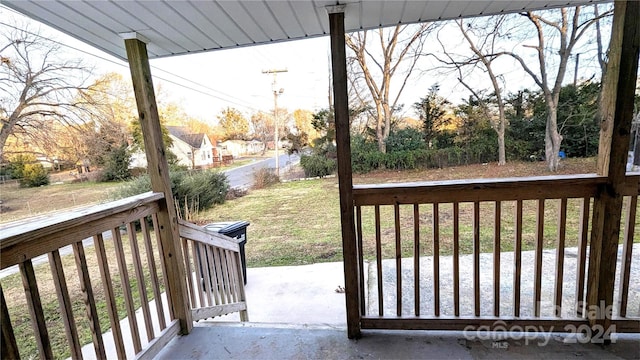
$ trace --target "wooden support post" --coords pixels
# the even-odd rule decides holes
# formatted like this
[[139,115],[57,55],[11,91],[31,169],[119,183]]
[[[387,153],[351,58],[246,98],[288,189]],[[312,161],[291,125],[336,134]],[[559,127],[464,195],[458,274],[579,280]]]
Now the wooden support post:
[[344,23],[344,5],[326,7],[329,14],[333,84],[337,155],[342,238],[345,279],[346,313],[347,317],[348,335],[350,339],[359,338],[361,326],[360,301],[359,290],[360,286],[358,276],[358,256],[355,230],[351,157],[347,83],[346,53]]
[[[637,73],[640,38],[640,3],[636,1],[615,1],[613,25],[608,68],[602,91],[601,114],[613,111],[613,123],[603,123],[601,141],[608,136],[601,144],[598,165],[599,174],[607,177],[607,182],[599,189],[594,205],[587,289],[587,313],[592,326],[603,327],[604,333],[609,335],[610,317],[610,308],[613,304],[613,295],[620,227],[622,203],[621,189],[625,181],[626,164],[631,124],[633,115],[633,104]],[[606,338],[597,340],[610,341]]]
[[168,287],[167,291],[171,299],[170,305],[174,316],[180,320],[181,334],[188,334],[193,326],[188,300],[186,283],[180,246],[177,220],[169,175],[169,171],[156,102],[146,47],[144,42],[135,37],[124,40],[126,48],[143,136],[148,164],[148,171],[151,179],[152,191],[165,193],[165,201],[160,202],[160,209],[158,213],[158,232],[162,246],[162,254],[164,261]]

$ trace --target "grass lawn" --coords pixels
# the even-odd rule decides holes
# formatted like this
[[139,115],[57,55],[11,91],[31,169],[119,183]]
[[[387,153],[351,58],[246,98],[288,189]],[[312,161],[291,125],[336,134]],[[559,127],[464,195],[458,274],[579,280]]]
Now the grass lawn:
[[[253,190],[246,196],[228,202],[197,214],[196,221],[201,224],[220,221],[245,220],[251,223],[248,229],[247,258],[249,267],[304,264],[342,260],[338,187],[336,178],[281,183],[262,190]],[[48,211],[107,200],[118,184],[79,183],[48,186],[34,189],[0,186],[2,205],[1,222],[27,217]],[[543,163],[511,163],[501,167],[491,164],[419,171],[382,171],[364,175],[354,175],[354,184],[457,179],[549,175]],[[22,356],[28,358],[37,356],[23,289],[19,273],[1,279]],[[35,266],[42,301],[50,324],[49,332],[56,358],[69,356],[57,306],[57,301],[48,264]],[[97,268],[95,251],[92,247],[86,249],[103,330],[109,327],[105,307],[104,296]],[[393,207],[382,207],[382,248],[384,257],[393,257],[395,253]],[[84,309],[74,264],[73,256],[64,256],[65,271],[75,313],[81,314]],[[452,236],[451,205],[442,205],[440,209],[441,254],[452,253]],[[413,256],[413,209],[401,208],[403,256]],[[422,255],[432,255],[433,244],[430,224],[433,206],[420,206],[422,227],[421,239]],[[483,204],[481,209],[488,212],[482,217],[481,232],[481,251],[491,251],[493,235],[493,204]],[[503,251],[511,251],[513,246],[513,203],[505,202],[502,209]],[[460,228],[461,238],[461,252],[471,252],[471,206],[462,203]],[[375,249],[372,209],[366,209],[363,213],[363,224],[365,257],[372,259]],[[548,201],[546,205],[545,247],[555,247],[557,202]],[[595,172],[595,159],[570,159],[563,162],[559,174],[590,173]],[[534,245],[535,203],[526,203],[523,249],[532,249]],[[579,203],[571,200],[568,209],[567,246],[575,246]],[[119,315],[125,316],[121,291],[121,283],[114,260],[110,260],[113,284],[118,294]],[[77,315],[82,341],[90,342],[91,331],[83,316]],[[132,267],[129,271],[134,299],[139,302]],[[126,257],[131,258],[128,240],[125,235],[123,239]],[[112,241],[105,241],[109,254],[114,252]],[[640,211],[634,232],[640,233]]]
[[0,223],[31,217],[58,210],[71,208],[78,206],[101,203],[110,200],[110,192],[121,185],[117,183],[107,183],[83,182],[77,183],[53,184],[35,188],[20,188],[16,183],[0,185],[0,201],[1,199]]
[[[336,178],[281,183],[266,189],[252,191],[246,196],[197,214],[197,222],[201,224],[222,221],[245,220],[251,223],[248,229],[246,250],[248,267],[284,265],[295,265],[342,260],[338,187]],[[453,168],[398,172],[384,171],[354,176],[354,183],[371,183],[444,180],[455,179],[532,176],[549,175],[543,162],[528,163],[511,163],[501,167],[495,164],[475,165]],[[381,207],[383,256],[389,258],[395,255],[395,239],[393,229],[393,207]],[[452,224],[451,205],[442,205],[440,209],[440,252],[449,255],[452,251]],[[482,203],[481,208],[486,215],[481,215],[481,252],[491,252],[493,245],[493,204]],[[554,247],[557,236],[558,201],[546,201],[545,206],[545,247]],[[514,202],[505,202],[502,206],[503,239],[500,246],[503,251],[513,250],[513,224]],[[535,202],[525,202],[523,249],[528,250],[535,248]],[[413,256],[413,209],[403,208],[401,212],[403,247],[403,256]],[[461,243],[461,252],[469,253],[472,249],[471,205],[462,204],[460,225]],[[373,258],[375,251],[375,233],[372,210],[366,209],[363,214],[364,250],[366,258]],[[420,207],[423,225],[421,235],[422,255],[431,255],[433,246],[432,233],[428,225],[432,217],[432,205]],[[595,158],[589,159],[569,159],[564,161],[558,174],[595,173]],[[567,246],[576,246],[577,238],[580,201],[571,200],[568,207]],[[640,211],[635,231],[640,234]]]

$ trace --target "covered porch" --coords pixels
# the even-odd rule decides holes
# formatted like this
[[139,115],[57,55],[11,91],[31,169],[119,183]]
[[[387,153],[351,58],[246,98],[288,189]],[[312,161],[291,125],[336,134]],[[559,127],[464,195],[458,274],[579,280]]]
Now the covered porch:
[[[377,357],[419,356],[425,352],[456,357],[494,357],[500,346],[519,348],[517,342],[460,343],[459,332],[471,326],[493,329],[535,326],[543,333],[559,329],[568,333],[587,333],[600,342],[610,342],[613,333],[640,332],[636,289],[630,288],[631,268],[638,260],[633,248],[640,175],[625,173],[638,61],[640,7],[638,1],[616,1],[612,42],[610,78],[615,115],[600,158],[600,174],[577,176],[552,176],[539,178],[360,186],[352,184],[345,42],[344,32],[394,24],[493,14],[567,5],[567,1],[529,2],[445,2],[377,1],[341,4],[329,1],[301,2],[272,1],[238,3],[232,10],[217,3],[159,3],[157,10],[132,2],[120,6],[112,2],[88,3],[6,1],[8,6],[129,61],[154,192],[77,212],[11,225],[0,234],[1,269],[18,264],[40,358],[52,358],[50,338],[39,294],[39,281],[31,260],[47,254],[72,358],[82,358],[82,346],[65,281],[70,271],[77,271],[81,283],[87,321],[91,322],[92,342],[98,359],[113,356],[105,351],[98,311],[108,312],[119,358],[167,356],[267,357],[275,353],[263,341],[269,335],[284,357],[353,357],[368,354]],[[149,58],[324,35],[331,36],[334,105],[337,139],[346,319],[345,330],[268,328],[240,325],[194,326],[194,321],[239,311],[241,321],[247,321],[252,308],[242,283],[237,242],[177,220],[149,65]],[[438,239],[444,226],[439,223],[443,214],[452,219],[450,233],[455,244],[460,235],[460,223],[469,222],[472,230],[471,269],[460,267],[460,249],[453,248],[451,279],[443,278]],[[605,350],[558,342],[548,348],[526,347],[522,355],[572,351],[606,357],[624,349],[637,353],[637,337]],[[565,235],[568,219],[576,220],[579,234],[571,301],[565,301]],[[130,337],[122,336],[110,268],[116,266],[123,287],[127,317],[133,320],[137,308],[141,308],[143,322],[130,321]],[[6,304],[6,289],[2,289],[2,358],[20,358]],[[389,226],[394,249],[391,286],[383,281],[383,232]],[[420,232],[427,225],[433,237],[432,260],[427,267],[421,262]],[[555,232],[553,270],[543,266],[544,233],[551,226]],[[529,230],[536,243],[531,268],[523,268],[521,244]],[[92,249],[99,262],[99,274],[89,273],[83,239],[94,240]],[[76,269],[65,272],[59,251],[72,245]],[[429,274],[431,307],[424,309],[423,274]],[[107,293],[108,309],[98,309],[93,296],[96,291]],[[536,208],[531,230],[521,215],[527,205]],[[486,246],[492,249],[491,267],[481,266],[481,254]],[[550,298],[543,290],[543,278],[550,273],[554,286]],[[508,242],[513,255],[508,264],[501,262],[502,247]],[[375,280],[375,298],[365,294],[366,283]],[[531,288],[522,286],[523,271],[533,277]],[[166,303],[151,309],[149,300],[162,301],[161,293],[166,291]],[[545,218],[545,208],[557,207],[557,218]],[[489,298],[483,297],[482,286],[488,282],[493,290]],[[481,209],[491,208],[492,218],[480,219]],[[452,294],[441,292],[443,282],[452,284]],[[139,288],[135,296],[129,292],[130,280]],[[365,275],[365,259],[375,264]],[[511,292],[503,293],[506,280],[512,285]],[[441,306],[446,295],[452,311]],[[484,231],[491,232],[489,246],[485,242]],[[273,16],[255,17],[266,9]],[[175,349],[192,349],[190,353],[174,353]],[[132,249],[125,256],[123,243]],[[401,333],[390,333],[385,330],[407,330]],[[297,347],[290,347],[293,333]],[[124,347],[133,347],[133,357]],[[364,256],[374,252],[373,260]]]
[[414,359],[418,358],[443,359],[567,359],[577,358],[590,360],[611,359],[636,359],[639,350],[638,337],[634,335],[619,335],[614,346],[604,347],[582,343],[570,335],[562,334],[549,334],[545,336],[532,334],[513,333],[501,338],[482,337],[468,340],[462,332],[450,331],[401,331],[373,330],[365,332],[358,340],[349,340],[344,335],[344,330],[324,327],[294,327],[275,324],[250,324],[245,326],[237,325],[195,326],[190,335],[181,337],[172,342],[158,355],[158,359],[207,359],[216,358],[239,359],[261,359],[270,358],[293,359]]

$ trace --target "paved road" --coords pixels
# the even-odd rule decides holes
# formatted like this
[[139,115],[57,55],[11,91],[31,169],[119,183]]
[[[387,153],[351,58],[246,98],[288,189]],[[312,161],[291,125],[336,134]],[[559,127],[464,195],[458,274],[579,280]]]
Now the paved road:
[[[231,187],[249,188],[253,183],[253,175],[256,170],[263,168],[275,168],[275,157],[273,157],[268,159],[257,161],[247,165],[229,170],[225,172],[229,180]],[[279,156],[279,167],[281,172],[286,170],[286,168],[299,162],[299,155],[291,155],[283,154]]]
[[[257,170],[263,168],[275,168],[275,157],[272,158],[255,161],[247,165],[232,169],[225,172],[229,180],[231,187],[250,188],[253,182],[253,173]],[[287,167],[295,164],[299,162],[299,156],[283,154],[279,156],[279,165],[280,171],[285,171]],[[18,272],[18,266],[13,266],[0,271],[0,279],[12,274]],[[48,255],[43,255],[32,259],[33,266],[48,262]],[[72,254],[72,246],[67,246],[60,249],[60,255]],[[88,238],[82,241],[85,247],[93,245],[93,238]],[[110,239],[110,232],[104,233],[105,239]]]

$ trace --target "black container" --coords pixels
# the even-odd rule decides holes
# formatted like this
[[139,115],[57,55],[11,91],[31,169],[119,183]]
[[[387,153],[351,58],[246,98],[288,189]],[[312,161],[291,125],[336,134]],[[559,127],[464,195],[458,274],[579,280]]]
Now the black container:
[[246,230],[250,223],[246,221],[231,221],[229,222],[223,222],[211,223],[204,226],[206,230],[219,233],[226,236],[240,240],[238,243],[240,252],[241,262],[243,273],[244,284],[247,285],[245,246],[247,239]]

